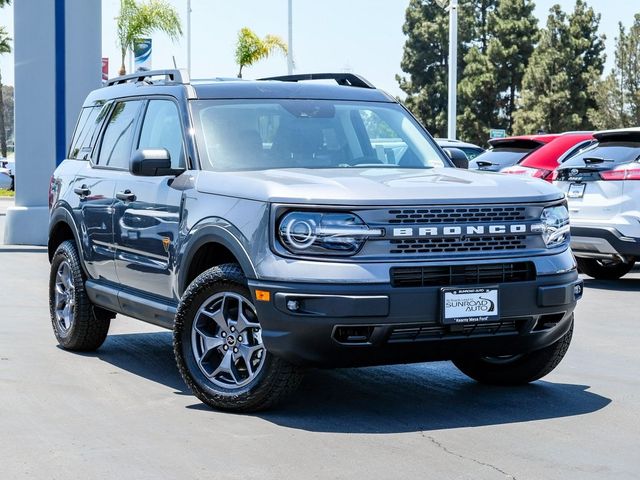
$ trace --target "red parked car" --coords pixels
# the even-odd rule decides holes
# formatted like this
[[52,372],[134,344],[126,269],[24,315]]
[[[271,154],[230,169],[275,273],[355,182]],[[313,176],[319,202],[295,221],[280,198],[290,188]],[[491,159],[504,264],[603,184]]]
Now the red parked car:
[[498,172],[507,167],[513,166],[533,152],[559,137],[561,135],[555,134],[543,134],[539,135],[531,135],[515,136],[504,138],[497,138],[489,140],[490,149],[479,155],[469,162],[469,168],[478,170]]
[[525,156],[515,165],[501,169],[500,172],[504,173],[526,175],[552,182],[552,172],[564,161],[595,142],[592,132],[570,132],[559,135],[553,136],[554,138],[544,145],[536,149]]

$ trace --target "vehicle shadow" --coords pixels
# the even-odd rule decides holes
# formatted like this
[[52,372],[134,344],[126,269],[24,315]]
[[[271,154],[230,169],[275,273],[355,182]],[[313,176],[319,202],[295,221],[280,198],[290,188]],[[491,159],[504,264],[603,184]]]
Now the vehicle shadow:
[[[506,424],[582,415],[598,411],[611,403],[610,399],[589,391],[589,386],[540,381],[523,387],[491,387],[478,384],[467,378],[448,362],[388,366],[356,369],[309,370],[300,388],[290,399],[274,410],[253,415],[283,427],[317,432],[360,433],[394,433]],[[181,394],[189,394],[174,364],[170,332],[111,335],[101,349],[91,355],[131,373],[171,387]],[[186,408],[207,412],[211,410],[198,402]]]
[[584,278],[584,284],[585,288],[602,290],[635,292],[640,291],[640,278],[626,278],[624,277],[618,280],[599,280],[593,279],[586,277],[588,278]]

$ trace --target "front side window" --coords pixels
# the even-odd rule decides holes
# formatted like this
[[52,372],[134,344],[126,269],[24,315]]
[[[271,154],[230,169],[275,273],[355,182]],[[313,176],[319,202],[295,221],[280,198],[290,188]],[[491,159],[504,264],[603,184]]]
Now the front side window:
[[241,170],[258,170],[278,168],[344,168],[373,167],[428,168],[450,166],[420,127],[400,106],[390,103],[359,102],[319,100],[199,100],[191,102],[196,131],[196,140],[202,162],[203,169],[220,171]]
[[98,159],[98,165],[117,168],[129,169],[132,150],[132,145],[138,113],[142,102],[138,100],[136,101],[124,101],[116,103],[106,126],[103,137]]
[[151,100],[148,105],[145,115],[137,148],[142,149],[165,148],[169,151],[173,169],[181,169],[185,167],[185,158],[183,141],[182,128],[178,109],[175,103],[169,100]]

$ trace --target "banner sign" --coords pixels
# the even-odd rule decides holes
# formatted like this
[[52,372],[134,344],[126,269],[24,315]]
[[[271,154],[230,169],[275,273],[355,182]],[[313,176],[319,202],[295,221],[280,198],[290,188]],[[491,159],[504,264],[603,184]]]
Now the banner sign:
[[152,39],[139,39],[134,42],[134,71],[146,71],[151,70],[152,66],[151,60],[152,46]]
[[108,81],[109,75],[109,58],[107,57],[102,57],[102,82],[104,85]]

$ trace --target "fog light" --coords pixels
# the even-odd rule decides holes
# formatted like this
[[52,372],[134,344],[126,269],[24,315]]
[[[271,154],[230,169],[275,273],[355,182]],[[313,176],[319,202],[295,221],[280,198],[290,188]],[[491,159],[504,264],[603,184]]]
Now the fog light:
[[575,285],[574,286],[574,295],[576,299],[578,299],[582,297],[583,293],[583,285],[581,284],[577,284]]
[[295,312],[296,312],[300,309],[300,305],[299,301],[295,300],[288,300],[286,304],[288,310]]

